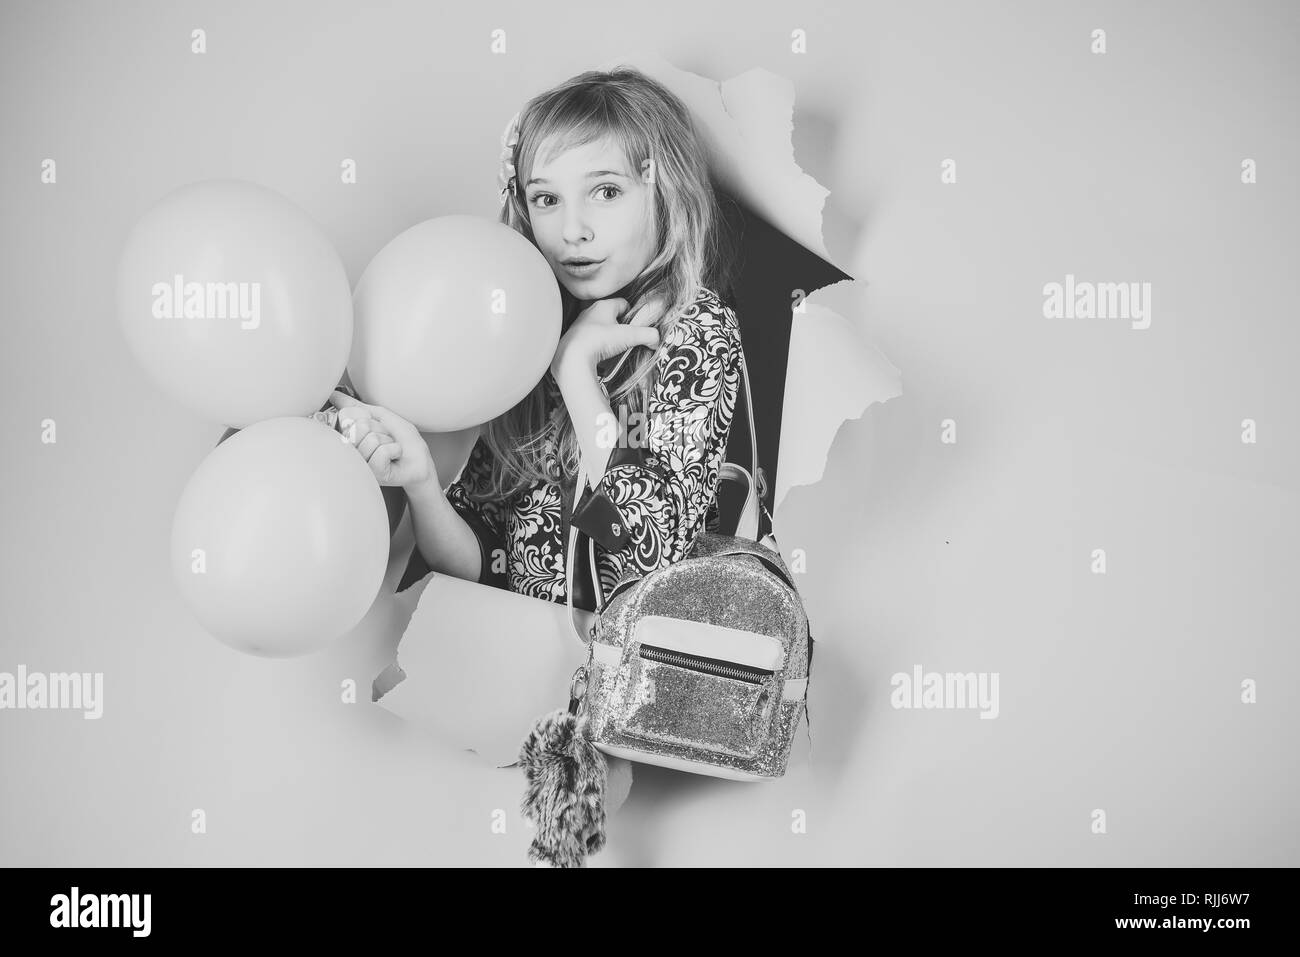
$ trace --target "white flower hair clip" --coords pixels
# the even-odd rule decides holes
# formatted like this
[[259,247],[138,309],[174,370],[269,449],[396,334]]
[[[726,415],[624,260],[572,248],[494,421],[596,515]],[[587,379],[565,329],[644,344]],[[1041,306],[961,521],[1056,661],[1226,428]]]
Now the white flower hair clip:
[[514,154],[519,138],[519,121],[521,113],[517,112],[511,120],[502,135],[501,142],[502,147],[498,177],[501,198],[503,205],[508,202],[506,194],[517,195],[516,171],[514,164]]

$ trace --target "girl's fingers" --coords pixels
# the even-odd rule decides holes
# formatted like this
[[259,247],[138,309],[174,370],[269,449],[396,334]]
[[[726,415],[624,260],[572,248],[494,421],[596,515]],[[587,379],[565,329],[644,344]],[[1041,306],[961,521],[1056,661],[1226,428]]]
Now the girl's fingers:
[[652,348],[658,347],[660,339],[658,329],[653,327],[635,326],[629,326],[620,327],[620,335],[613,340],[610,356],[618,354],[638,345],[642,345]]
[[378,445],[368,458],[368,461],[372,464],[378,464],[391,463],[400,457],[401,449],[401,444],[391,441]]
[[661,302],[657,299],[653,299],[639,307],[629,320],[628,325],[651,325],[662,315],[664,308]]
[[365,408],[364,404],[340,391],[335,390],[331,392],[330,400],[330,404],[341,411],[346,408],[355,407]]
[[410,426],[407,421],[390,410],[380,406],[370,406],[367,411],[371,417],[390,432],[395,434],[404,431],[403,426]]
[[334,425],[339,432],[355,445],[368,429],[368,419],[358,417],[358,409],[353,409],[340,410]]
[[394,442],[393,437],[380,430],[376,430],[372,428],[357,442],[356,446],[360,454],[368,460],[373,452],[380,446]]
[[384,430],[373,420],[362,414],[356,409],[341,411],[336,422],[336,428],[348,441],[359,447],[361,443],[369,434],[376,433],[385,434]]
[[592,317],[598,321],[613,322],[617,323],[628,307],[628,301],[622,298],[609,298],[600,301],[597,305],[598,309]]

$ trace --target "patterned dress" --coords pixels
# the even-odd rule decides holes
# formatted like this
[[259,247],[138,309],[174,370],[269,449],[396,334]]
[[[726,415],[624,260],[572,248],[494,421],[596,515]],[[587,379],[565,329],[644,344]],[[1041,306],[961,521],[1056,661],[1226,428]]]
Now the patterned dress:
[[[647,413],[641,423],[625,415],[618,441],[597,488],[586,488],[572,515],[571,523],[593,541],[602,592],[607,596],[622,580],[639,577],[683,559],[701,530],[718,530],[717,488],[740,386],[740,333],[736,314],[712,290],[702,287],[694,303],[681,312],[671,331],[660,340]],[[560,482],[537,482],[505,501],[475,502],[467,493],[487,488],[493,454],[480,436],[457,480],[445,492],[450,503],[474,531],[481,547],[482,571],[479,582],[554,602],[566,603],[566,541],[561,540],[563,502],[572,501],[573,475]],[[429,568],[416,548],[399,591],[427,575]],[[594,610],[594,602],[575,569],[574,606]],[[545,377],[549,410],[564,400],[550,372]],[[574,561],[587,568],[587,537],[580,537]],[[559,475],[553,448],[547,454],[548,471]]]

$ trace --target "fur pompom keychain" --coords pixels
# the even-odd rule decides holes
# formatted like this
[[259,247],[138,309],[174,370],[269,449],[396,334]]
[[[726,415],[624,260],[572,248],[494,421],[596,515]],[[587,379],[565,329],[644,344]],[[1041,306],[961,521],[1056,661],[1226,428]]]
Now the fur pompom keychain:
[[538,718],[521,747],[519,761],[528,782],[521,804],[522,815],[536,825],[536,833],[528,849],[528,860],[557,867],[585,867],[587,857],[600,851],[605,845],[605,794],[607,783],[607,765],[603,754],[592,744],[587,713],[579,714],[579,704],[586,691],[587,668],[580,667],[572,678],[569,707]]

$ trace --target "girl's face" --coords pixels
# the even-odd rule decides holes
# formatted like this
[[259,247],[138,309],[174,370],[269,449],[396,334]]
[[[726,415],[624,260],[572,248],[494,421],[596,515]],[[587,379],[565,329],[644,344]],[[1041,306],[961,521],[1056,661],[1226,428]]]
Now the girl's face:
[[[533,169],[525,190],[533,235],[538,246],[562,285],[578,300],[586,302],[612,297],[638,276],[655,255],[654,196],[650,184],[643,183],[639,170],[627,169],[620,151],[610,143],[595,142],[570,150]],[[595,260],[596,265],[578,267],[569,260]]]

